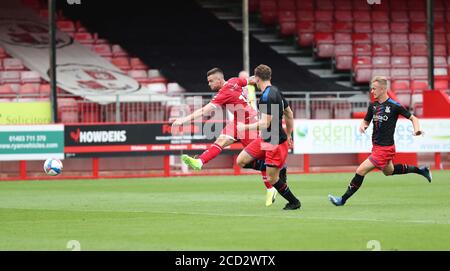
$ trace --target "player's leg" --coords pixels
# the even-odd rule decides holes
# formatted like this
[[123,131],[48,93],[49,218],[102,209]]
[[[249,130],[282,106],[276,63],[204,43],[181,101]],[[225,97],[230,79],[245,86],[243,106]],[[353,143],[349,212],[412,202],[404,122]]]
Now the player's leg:
[[208,162],[216,157],[222,152],[223,148],[224,148],[232,144],[234,141],[233,139],[226,136],[219,136],[214,143],[197,158],[194,158],[187,155],[182,155],[181,158],[184,163],[189,166],[193,169],[198,170],[200,170],[204,164],[208,163]]
[[282,197],[283,196],[288,202],[284,208],[284,210],[292,210],[300,208],[301,205],[299,200],[292,192],[289,187],[287,183],[279,179],[280,170],[285,164],[288,153],[288,146],[287,142],[283,142],[285,143],[279,144],[274,150],[266,151],[266,155],[267,175],[269,181]]
[[328,196],[330,200],[333,204],[337,206],[341,206],[345,204],[348,199],[359,189],[363,182],[365,175],[375,168],[376,167],[372,161],[370,157],[367,159],[362,163],[360,165],[357,169],[355,174],[350,183],[346,191],[342,196],[343,197],[338,197],[331,195]]
[[404,164],[398,164],[394,165],[392,161],[392,159],[388,164],[383,170],[384,175],[389,176],[403,174],[415,173],[424,176],[430,183],[432,180],[432,175],[430,170],[429,167],[424,166],[420,167]]

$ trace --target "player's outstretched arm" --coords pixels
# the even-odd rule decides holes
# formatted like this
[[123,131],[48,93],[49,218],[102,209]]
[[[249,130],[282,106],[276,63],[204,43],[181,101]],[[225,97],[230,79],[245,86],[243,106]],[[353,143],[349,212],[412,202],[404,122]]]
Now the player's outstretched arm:
[[424,133],[420,128],[419,119],[413,115],[410,115],[412,116],[408,119],[412,122],[414,131],[413,134],[415,136],[423,135]]
[[185,123],[190,122],[193,120],[198,118],[211,112],[215,107],[212,103],[208,103],[208,104],[197,110],[187,116],[180,118],[176,119],[172,124],[172,126],[179,126]]
[[371,122],[369,122],[365,120],[363,120],[360,125],[359,129],[360,133],[365,133],[365,132],[368,127],[370,123]]

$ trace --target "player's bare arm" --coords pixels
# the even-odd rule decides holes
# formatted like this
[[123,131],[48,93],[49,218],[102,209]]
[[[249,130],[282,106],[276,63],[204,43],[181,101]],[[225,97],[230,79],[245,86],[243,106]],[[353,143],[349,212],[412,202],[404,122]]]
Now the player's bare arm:
[[414,131],[413,134],[415,136],[423,135],[424,133],[420,128],[420,126],[418,118],[413,115],[410,115],[412,116],[408,119],[412,122]]
[[288,107],[284,109],[283,114],[286,124],[286,130],[288,143],[291,148],[293,143],[292,136],[293,129],[294,123],[293,112],[289,106]]
[[371,122],[365,121],[367,120],[362,120],[362,121],[359,128],[360,133],[365,133],[365,132],[368,127],[370,123]]
[[259,121],[251,124],[247,124],[239,123],[237,125],[237,129],[238,131],[253,130],[267,129],[269,127],[272,120],[272,115],[263,114],[262,112],[260,120]]
[[215,106],[211,103],[208,103],[208,104],[197,110],[187,116],[176,119],[172,124],[172,126],[179,126],[183,124],[191,121],[209,113],[214,110]]

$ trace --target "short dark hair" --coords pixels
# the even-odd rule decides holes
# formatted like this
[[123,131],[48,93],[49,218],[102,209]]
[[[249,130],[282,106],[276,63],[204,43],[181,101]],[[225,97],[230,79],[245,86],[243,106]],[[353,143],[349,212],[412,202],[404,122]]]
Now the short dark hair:
[[261,64],[255,68],[254,72],[255,76],[257,76],[263,80],[263,81],[267,81],[271,80],[272,71],[270,67],[266,65],[262,64]]
[[216,67],[212,69],[207,72],[207,76],[209,76],[216,73],[219,73],[223,75],[223,71],[219,68]]

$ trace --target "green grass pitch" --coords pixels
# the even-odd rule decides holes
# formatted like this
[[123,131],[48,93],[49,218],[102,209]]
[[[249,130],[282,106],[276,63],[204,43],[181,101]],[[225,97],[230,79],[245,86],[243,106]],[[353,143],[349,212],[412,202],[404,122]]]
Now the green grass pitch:
[[378,243],[381,250],[450,250],[450,171],[434,171],[431,185],[423,177],[414,174],[386,177],[378,172],[369,174],[365,179],[361,189],[342,207],[335,207],[327,200],[327,193],[341,195],[345,190],[353,173],[290,175],[288,181],[292,189],[302,202],[302,210],[283,211],[285,200],[279,196],[272,207],[264,207],[265,189],[258,175],[233,177],[194,177],[105,180],[37,181],[0,182],[0,250],[71,250],[66,246],[69,240],[78,240],[81,250],[259,250],[371,250],[371,242]]

